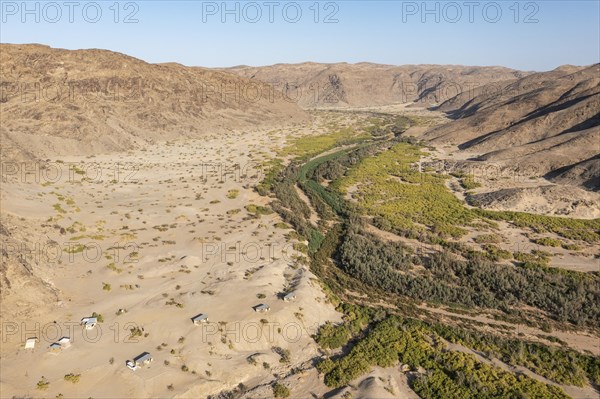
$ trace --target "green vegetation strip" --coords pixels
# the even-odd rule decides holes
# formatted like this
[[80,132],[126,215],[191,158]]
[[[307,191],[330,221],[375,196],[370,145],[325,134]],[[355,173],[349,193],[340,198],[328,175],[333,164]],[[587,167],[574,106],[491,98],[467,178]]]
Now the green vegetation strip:
[[373,137],[368,132],[357,132],[351,128],[344,128],[332,133],[314,136],[307,136],[293,139],[290,144],[279,154],[286,156],[290,155],[300,159],[306,159],[315,156],[339,146],[355,144]]
[[423,232],[428,228],[437,236],[458,238],[467,233],[466,227],[473,226],[475,222],[483,222],[490,226],[496,221],[510,222],[518,227],[529,228],[537,232],[552,232],[565,238],[593,243],[600,240],[600,219],[587,220],[537,215],[519,212],[501,212],[468,208],[444,185],[448,175],[420,172],[417,164],[421,157],[427,155],[418,146],[407,143],[399,143],[390,149],[374,157],[363,159],[334,185],[343,193],[356,184],[360,186],[356,195],[359,205],[365,214],[379,216],[385,221],[383,227],[394,232],[404,232],[408,230]]
[[[383,227],[395,232],[450,237],[462,237],[468,227],[494,228],[496,221],[506,221],[541,232],[553,232],[567,238],[594,242],[598,240],[598,221],[575,220],[506,212],[493,212],[467,208],[444,186],[447,176],[421,172],[413,166],[424,154],[418,145],[400,142],[375,156],[378,146],[366,143],[317,158],[319,151],[328,151],[343,142],[337,133],[318,140],[295,141],[289,153],[299,157],[288,166],[276,165],[277,172],[267,176],[270,191],[276,198],[271,207],[304,238],[308,239],[312,271],[321,278],[331,301],[344,313],[344,323],[336,325],[330,323],[323,325],[314,339],[325,349],[347,348],[342,356],[325,360],[318,365],[328,386],[341,387],[376,366],[388,367],[400,362],[406,364],[413,370],[426,369],[409,383],[422,398],[456,397],[465,398],[567,398],[561,389],[489,365],[468,354],[447,350],[443,340],[459,344],[498,357],[508,364],[524,366],[555,382],[581,386],[590,380],[598,385],[600,365],[597,358],[568,350],[466,330],[461,327],[442,326],[389,314],[373,305],[364,306],[341,301],[337,294],[346,295],[347,288],[374,298],[383,293],[393,293],[413,300],[447,305],[454,304],[464,309],[487,308],[524,316],[519,309],[525,304],[543,311],[557,320],[596,327],[600,314],[599,302],[600,296],[599,278],[583,273],[555,271],[544,266],[545,253],[514,254],[523,265],[519,267],[494,265],[476,253],[467,253],[469,262],[457,260],[444,253],[425,261],[416,257],[401,244],[383,241],[367,233],[354,206],[342,198],[345,190],[358,184],[358,209],[363,213],[376,215]],[[315,226],[308,221],[310,210],[294,191],[297,183],[305,192],[322,220],[334,220],[333,226]],[[499,259],[513,256],[494,245],[495,235],[481,237],[490,258]],[[404,311],[410,318],[415,311],[409,306],[392,311]],[[461,184],[474,188],[474,182],[462,177]],[[374,125],[370,131],[386,134],[386,130]],[[323,178],[332,181],[329,188],[321,184]],[[459,243],[446,242],[463,251]]]
[[391,316],[376,324],[347,354],[335,360],[327,359],[319,364],[317,369],[325,375],[325,383],[331,387],[341,387],[368,371],[374,366],[389,367],[396,365],[398,361],[409,366],[412,371],[422,368],[426,371],[410,381],[411,388],[422,398],[524,398],[568,398],[560,388],[544,384],[523,375],[518,376],[481,362],[471,355],[454,351],[448,351],[437,335],[417,321],[405,320],[395,316]]

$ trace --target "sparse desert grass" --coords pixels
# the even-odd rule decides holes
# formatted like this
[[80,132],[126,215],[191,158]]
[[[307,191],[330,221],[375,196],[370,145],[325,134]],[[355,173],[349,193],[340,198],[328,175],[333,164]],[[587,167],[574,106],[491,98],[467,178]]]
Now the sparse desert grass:
[[36,388],[39,390],[47,390],[50,384],[50,382],[44,377],[42,377],[37,383]]
[[74,254],[83,252],[85,250],[86,246],[82,244],[77,244],[75,245],[70,245],[67,247],[63,249],[63,251],[70,254]]
[[[72,234],[74,234],[77,232],[84,232],[87,230],[86,229],[85,225],[80,222],[76,221],[72,223],[71,226],[65,228],[66,231]],[[94,239],[91,235],[90,238]]]
[[137,337],[142,337],[144,334],[142,329],[136,326],[130,329],[130,334],[129,338],[132,339],[136,338]]
[[579,245],[571,243],[562,243],[562,247],[567,250],[573,251],[577,251],[581,250],[581,247]]
[[66,214],[66,210],[65,210],[62,208],[60,203],[56,203],[58,204],[54,204],[53,207],[59,214]]
[[117,265],[113,262],[112,262],[107,265],[107,268],[117,273],[119,273],[123,272],[123,269],[120,268],[116,266]]
[[76,241],[81,240],[87,238],[91,240],[101,241],[105,239],[107,237],[101,234],[94,234],[92,235],[82,235],[74,236],[69,239],[72,241]]
[[273,347],[272,350],[280,356],[279,362],[282,363],[286,363],[284,364],[290,363],[291,359],[291,353],[289,349],[287,349],[279,347]]
[[228,191],[227,196],[228,199],[234,199],[238,197],[239,195],[239,190],[235,189],[232,189]]
[[550,247],[560,247],[562,243],[560,242],[562,241],[553,238],[545,237],[541,237],[543,238],[534,239],[533,242],[539,245]]
[[167,305],[173,305],[177,307],[178,308],[184,308],[184,304],[182,303],[177,302],[174,298],[170,298],[168,302],[167,300],[165,303]]
[[253,215],[259,216],[272,214],[273,212],[270,208],[253,204],[245,205],[245,210],[246,208],[247,212]]
[[489,234],[482,234],[477,236],[473,239],[476,243],[483,244],[497,244],[502,242],[503,241],[502,237],[499,234],[493,233]]
[[75,384],[79,382],[81,375],[82,374],[78,374],[71,373],[64,375],[64,380],[72,383]]
[[519,252],[515,252],[513,255],[514,259],[524,264],[537,264],[546,266],[549,262],[549,258],[548,254],[541,251],[534,253],[532,250],[532,253]]
[[136,234],[132,233],[121,233],[120,236],[120,240],[123,241],[132,241],[136,239],[137,238]]

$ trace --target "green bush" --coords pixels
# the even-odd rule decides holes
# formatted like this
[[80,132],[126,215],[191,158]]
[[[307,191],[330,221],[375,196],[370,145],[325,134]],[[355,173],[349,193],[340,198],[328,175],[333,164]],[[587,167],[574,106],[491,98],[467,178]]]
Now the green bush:
[[91,317],[95,317],[99,323],[105,322],[104,321],[103,315],[95,312],[93,312],[91,316]]
[[80,374],[76,374],[70,373],[71,374],[67,374],[64,376],[64,380],[72,383],[75,384],[79,382],[81,376]]
[[264,215],[268,215],[273,213],[273,211],[267,207],[260,206],[258,205],[250,204],[244,207],[248,211],[248,213],[258,216]]
[[277,382],[272,386],[274,397],[277,398],[288,398],[291,394],[289,388],[282,384],[278,382]]
[[50,382],[46,379],[43,376],[37,383],[36,388],[39,390],[47,390],[50,384]]
[[483,244],[497,244],[502,242],[503,241],[501,236],[497,234],[491,233],[493,234],[482,234],[477,236],[473,239],[476,243]]
[[533,242],[539,245],[551,247],[560,247],[561,245],[561,241],[556,239],[545,237],[541,238],[540,238],[533,240]]
[[318,344],[324,348],[332,349],[336,349],[346,344],[350,338],[351,334],[348,328],[345,324],[335,325],[330,322],[328,322],[321,326],[318,331],[315,338]]
[[425,368],[427,374],[421,375],[410,381],[411,388],[422,398],[519,398],[523,397],[538,398],[568,398],[560,388],[544,384],[525,376],[517,376],[498,368],[479,362],[474,356],[460,352],[446,351],[443,345],[435,345],[432,341],[437,341],[435,333],[417,322],[390,317],[375,325],[364,338],[357,343],[349,353],[335,360],[328,359],[318,365],[319,370],[325,373],[325,383],[331,387],[341,387],[368,371],[374,366],[389,367],[399,362],[409,365],[412,369]]

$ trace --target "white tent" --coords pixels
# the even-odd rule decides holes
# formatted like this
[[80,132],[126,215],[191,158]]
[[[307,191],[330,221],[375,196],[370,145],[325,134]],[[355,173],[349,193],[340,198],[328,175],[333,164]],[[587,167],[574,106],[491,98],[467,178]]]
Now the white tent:
[[63,348],[67,348],[71,346],[71,344],[70,337],[61,337],[58,342],[61,346]]

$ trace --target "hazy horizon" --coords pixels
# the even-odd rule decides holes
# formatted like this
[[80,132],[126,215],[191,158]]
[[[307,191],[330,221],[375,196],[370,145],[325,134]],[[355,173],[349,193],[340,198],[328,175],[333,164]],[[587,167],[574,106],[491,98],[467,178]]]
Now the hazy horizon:
[[573,2],[556,1],[536,2],[362,2],[350,1],[311,3],[305,2],[172,2],[153,1],[118,3],[119,8],[110,3],[79,3],[71,8],[60,3],[1,2],[2,42],[19,44],[36,43],[67,49],[99,48],[124,53],[151,63],[175,62],[190,66],[225,68],[242,65],[261,66],[277,64],[359,62],[394,65],[426,64],[445,65],[499,66],[528,71],[548,71],[562,65],[590,65],[600,62],[600,31],[598,26],[599,2],[582,0]]
[[54,47],[44,43],[14,43],[0,42],[1,44],[18,45],[35,45],[48,46],[52,48],[56,48],[75,51],[96,50],[116,52],[139,59],[150,64],[164,64],[175,63],[180,64],[186,67],[193,67],[221,69],[229,69],[239,67],[249,67],[258,68],[279,65],[321,64],[326,65],[346,64],[351,65],[368,64],[372,64],[396,67],[414,65],[454,66],[475,67],[496,67],[513,69],[525,72],[544,72],[565,66],[584,67],[590,67],[599,63],[599,62],[588,64],[576,64],[570,63],[562,64],[550,69],[542,70],[529,70],[513,68],[509,66],[496,64],[485,65],[459,64],[441,64],[421,63],[397,64],[381,63],[367,60],[352,62],[342,61],[322,62],[310,60],[295,62],[277,62],[270,64],[242,64],[222,66],[213,66],[209,67],[202,65],[187,64],[177,61],[168,61],[154,62],[129,54],[107,48],[98,48],[94,47],[84,48],[74,48]]

